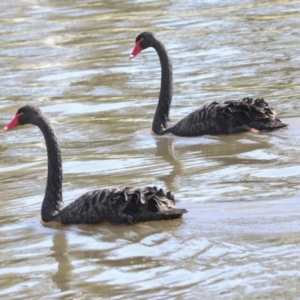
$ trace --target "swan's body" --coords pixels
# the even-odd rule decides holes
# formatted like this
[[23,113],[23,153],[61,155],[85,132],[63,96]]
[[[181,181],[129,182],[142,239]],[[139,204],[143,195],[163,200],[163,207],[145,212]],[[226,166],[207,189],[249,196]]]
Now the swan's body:
[[228,134],[248,131],[267,130],[271,130],[287,126],[280,121],[281,120],[275,118],[276,113],[273,108],[269,107],[267,103],[262,99],[257,99],[254,101],[250,98],[245,98],[239,101],[225,101],[224,103],[214,102],[193,112],[176,124],[167,128],[163,132],[163,134],[170,133],[180,136],[196,136],[208,134]]
[[19,125],[30,124],[38,126],[42,132],[46,142],[48,158],[48,173],[46,190],[41,210],[41,214],[43,222],[57,221],[63,224],[73,224],[84,223],[93,224],[105,222],[132,224],[137,222],[155,220],[163,220],[179,218],[187,211],[184,209],[176,209],[174,196],[169,192],[166,193],[161,189],[154,187],[137,188],[133,187],[102,189],[95,190],[86,193],[64,208],[62,196],[62,165],[60,147],[54,129],[45,114],[38,108],[31,106],[25,106],[20,108],[14,118],[4,129],[4,132]]
[[165,47],[162,41],[154,34],[150,32],[144,32],[137,36],[135,48],[130,56],[130,59],[136,56],[143,50],[149,47],[153,47],[156,51],[160,59],[161,67],[161,86],[158,104],[156,110],[152,125],[152,129],[155,134],[162,135],[169,133],[180,136],[196,136],[208,134],[225,134],[249,131],[270,130],[286,127],[287,125],[282,123],[276,116],[275,110],[271,107],[262,99],[253,100],[249,97],[238,101],[214,102],[199,109],[193,112],[173,126],[169,117],[169,111],[172,99],[172,63]]

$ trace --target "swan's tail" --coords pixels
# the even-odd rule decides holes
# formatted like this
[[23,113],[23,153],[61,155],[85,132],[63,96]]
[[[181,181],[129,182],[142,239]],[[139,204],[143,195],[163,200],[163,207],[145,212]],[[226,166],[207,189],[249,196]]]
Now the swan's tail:
[[175,199],[174,195],[170,192],[166,192],[162,189],[158,189],[157,187],[147,187],[142,189],[126,187],[124,191],[126,195],[126,206],[122,211],[125,217],[125,221],[131,223],[154,220],[167,220],[180,218],[183,214],[188,211],[185,209],[175,208]]
[[[232,113],[231,118],[232,122],[236,127],[237,129],[241,128],[241,131],[246,131],[252,128],[259,130],[268,131],[286,127],[289,125],[284,123],[280,119],[276,118],[276,112],[274,108],[270,106],[263,98],[259,98],[255,100],[248,97],[238,101],[225,101],[226,106],[223,108],[228,110]],[[240,127],[241,123],[243,125]]]
[[181,218],[183,214],[189,212],[185,209],[182,209],[178,208],[176,209],[172,209],[166,212],[163,212],[164,220],[174,219]]

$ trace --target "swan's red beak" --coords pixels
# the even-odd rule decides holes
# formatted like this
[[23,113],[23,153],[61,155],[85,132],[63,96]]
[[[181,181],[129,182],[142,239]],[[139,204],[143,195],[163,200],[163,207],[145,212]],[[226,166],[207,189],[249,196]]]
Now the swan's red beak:
[[14,128],[18,126],[19,124],[19,117],[24,113],[18,113],[20,114],[16,114],[15,116],[9,124],[3,128],[3,132],[5,132]]
[[144,40],[142,39],[141,39],[137,42],[136,43],[136,44],[133,50],[131,55],[129,56],[129,60],[133,59],[136,56],[143,50],[141,46],[140,47],[140,43]]

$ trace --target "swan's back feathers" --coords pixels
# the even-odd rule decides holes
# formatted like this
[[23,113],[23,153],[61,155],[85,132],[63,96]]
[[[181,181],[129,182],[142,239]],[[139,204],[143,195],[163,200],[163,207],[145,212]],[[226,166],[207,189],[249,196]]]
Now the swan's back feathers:
[[175,209],[175,197],[169,192],[165,193],[162,189],[157,189],[157,187],[147,187],[142,189],[133,187],[100,189],[86,193],[60,211],[55,217],[55,220],[65,224],[71,224],[82,223],[95,224],[105,222],[132,224],[138,222],[154,220],[163,220],[179,218],[187,211],[184,209]]
[[244,99],[237,101],[214,102],[199,109],[193,112],[173,126],[168,128],[164,132],[164,134],[169,133],[181,136],[196,136],[208,134],[226,134],[247,131],[251,130],[253,128],[260,130],[274,130],[274,129],[286,127],[287,125],[282,123],[279,119],[276,119],[276,111],[271,107],[262,99],[256,99],[255,101],[251,98],[244,98]]

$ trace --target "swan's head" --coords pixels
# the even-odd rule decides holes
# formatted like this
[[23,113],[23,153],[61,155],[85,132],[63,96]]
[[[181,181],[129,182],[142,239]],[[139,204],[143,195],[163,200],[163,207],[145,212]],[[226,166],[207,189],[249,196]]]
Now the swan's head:
[[36,107],[27,105],[22,107],[17,111],[17,112],[15,116],[8,125],[3,128],[3,131],[7,131],[12,129],[20,125],[31,124],[32,124],[36,125],[42,113],[40,109]]
[[158,40],[158,38],[154,33],[150,32],[143,32],[137,36],[135,42],[135,46],[133,50],[131,55],[130,55],[129,59],[131,59],[138,55],[141,51],[149,47],[153,47],[154,43]]

